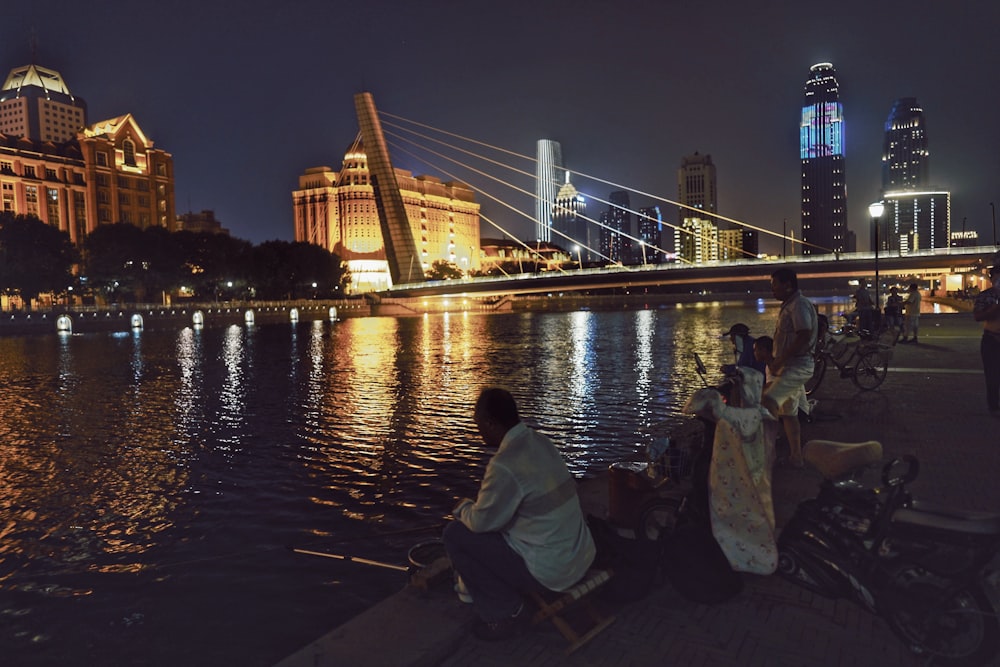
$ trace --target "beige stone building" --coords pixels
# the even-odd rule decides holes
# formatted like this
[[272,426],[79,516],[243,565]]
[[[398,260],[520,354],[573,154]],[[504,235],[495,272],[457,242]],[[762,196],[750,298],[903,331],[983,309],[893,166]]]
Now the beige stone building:
[[32,65],[13,69],[0,90],[0,209],[17,214],[32,215],[68,233],[73,243],[78,243],[99,224],[122,222],[142,227],[159,226],[172,230],[175,226],[174,181],[172,155],[155,147],[130,114],[91,124],[87,123],[86,106],[81,99],[73,96],[56,71]]
[[[295,239],[325,247],[346,262],[352,278],[351,289],[355,293],[389,289],[391,284],[374,192],[371,182],[364,147],[358,142],[346,152],[340,172],[325,166],[309,168],[299,178],[299,188],[293,192]],[[459,182],[444,182],[432,176],[414,176],[410,171],[395,169],[396,179],[421,261],[423,271],[427,271],[436,260],[451,262],[465,272],[480,269],[479,206],[471,189]]]

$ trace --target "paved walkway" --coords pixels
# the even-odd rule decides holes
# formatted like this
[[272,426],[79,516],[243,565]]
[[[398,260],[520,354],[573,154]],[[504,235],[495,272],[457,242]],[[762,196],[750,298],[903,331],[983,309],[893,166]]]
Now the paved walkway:
[[[281,662],[279,667],[392,666],[490,667],[575,665],[626,666],[668,665],[687,666],[924,665],[909,653],[880,619],[843,600],[827,600],[777,578],[745,575],[745,590],[733,600],[713,606],[687,602],[667,584],[656,586],[639,602],[604,606],[618,617],[613,625],[570,657],[563,657],[564,641],[549,624],[511,641],[491,643],[477,641],[467,633],[472,614],[443,585],[425,596],[406,589]],[[819,401],[815,421],[803,425],[803,438],[852,441],[881,440],[887,458],[909,453],[920,458],[922,474],[911,488],[917,497],[974,510],[1000,510],[1000,421],[988,415],[978,350],[980,332],[969,314],[923,316],[919,345],[897,345],[887,379],[877,392],[858,392],[852,382],[830,372],[815,396]],[[776,515],[780,528],[800,501],[814,493],[820,476],[815,472],[777,470],[773,479]],[[606,484],[601,481],[583,484],[585,504],[592,513],[606,512]]]

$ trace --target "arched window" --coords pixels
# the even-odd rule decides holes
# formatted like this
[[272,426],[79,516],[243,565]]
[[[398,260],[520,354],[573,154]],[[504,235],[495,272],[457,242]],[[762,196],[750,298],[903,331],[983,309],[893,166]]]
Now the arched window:
[[136,166],[135,145],[131,139],[126,139],[123,141],[124,163],[129,166]]

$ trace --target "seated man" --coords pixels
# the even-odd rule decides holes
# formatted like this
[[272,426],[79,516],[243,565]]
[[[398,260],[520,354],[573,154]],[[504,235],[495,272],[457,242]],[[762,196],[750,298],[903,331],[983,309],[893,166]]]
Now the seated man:
[[465,584],[479,619],[472,630],[479,639],[503,639],[516,635],[524,614],[522,592],[565,591],[584,577],[597,552],[577,496],[576,483],[552,441],[521,422],[513,396],[503,388],[483,388],[476,401],[473,418],[486,445],[497,449],[487,466],[476,500],[462,499],[452,513],[457,520],[447,525],[442,537],[454,568]]

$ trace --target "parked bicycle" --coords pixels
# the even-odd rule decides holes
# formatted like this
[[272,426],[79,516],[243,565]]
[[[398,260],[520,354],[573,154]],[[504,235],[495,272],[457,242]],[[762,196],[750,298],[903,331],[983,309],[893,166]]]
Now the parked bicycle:
[[853,325],[848,324],[840,329],[828,332],[814,354],[814,374],[805,384],[806,394],[810,395],[816,391],[825,376],[828,366],[832,365],[839,371],[840,377],[852,379],[856,386],[863,390],[873,390],[882,384],[887,374],[889,361],[891,357],[891,345],[879,342],[879,332],[871,333],[857,330]]

